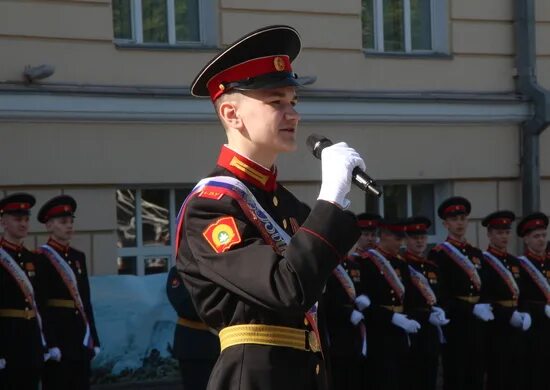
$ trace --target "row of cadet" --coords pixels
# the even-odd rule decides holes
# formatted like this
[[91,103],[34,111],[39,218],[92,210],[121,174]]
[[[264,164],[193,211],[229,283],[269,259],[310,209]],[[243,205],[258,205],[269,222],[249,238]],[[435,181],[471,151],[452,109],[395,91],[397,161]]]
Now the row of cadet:
[[518,258],[507,251],[515,215],[509,211],[497,211],[483,219],[482,224],[487,230],[489,245],[484,251],[469,244],[465,238],[471,205],[464,197],[451,197],[438,207],[438,214],[448,232],[448,238],[427,252],[427,235],[432,221],[419,215],[404,221],[388,221],[375,214],[360,214],[358,220],[363,232],[352,254],[333,271],[324,294],[330,345],[329,350],[333,388],[338,390],[355,389],[406,389],[433,390],[442,381],[444,390],[535,390],[550,389],[546,370],[550,357],[550,255],[546,235],[548,216],[538,212],[524,217],[516,226],[516,234],[523,239],[525,253]]
[[[465,238],[471,206],[467,199],[455,196],[443,202],[438,209],[438,214],[448,232],[448,238],[427,253],[427,238],[431,220],[418,216],[402,221],[388,221],[375,214],[362,213],[357,217],[362,234],[354,250],[333,272],[327,283],[319,311],[326,317],[327,358],[333,390],[364,389],[434,390],[442,381],[444,390],[503,390],[512,389],[533,390],[550,389],[550,381],[546,377],[545,365],[550,359],[550,258],[546,235],[548,217],[541,213],[534,213],[522,219],[517,225],[516,232],[524,241],[525,255],[516,257],[507,252],[515,216],[511,211],[497,211],[487,216],[481,224],[486,228],[490,246],[483,252],[468,243]],[[178,272],[174,266],[167,277],[167,294],[179,317],[174,338],[174,355],[179,361],[184,388],[205,390],[210,372],[219,354],[219,340],[199,318]]]
[[23,243],[28,234],[31,209],[36,201],[32,195],[25,193],[15,193],[0,200],[0,221],[3,231],[0,243],[0,390],[37,390],[41,384],[43,390],[58,389],[84,390],[90,388],[90,363],[100,350],[90,298],[90,290],[84,254],[69,245],[74,232],[73,223],[77,204],[71,196],[63,195],[52,198],[42,206],[38,214],[38,220],[45,225],[50,235],[48,242],[35,251],[26,250]]

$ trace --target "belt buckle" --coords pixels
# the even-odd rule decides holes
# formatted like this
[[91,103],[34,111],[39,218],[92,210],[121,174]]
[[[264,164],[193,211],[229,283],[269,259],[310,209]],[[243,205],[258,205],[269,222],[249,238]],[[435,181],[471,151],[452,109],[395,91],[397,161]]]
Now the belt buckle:
[[307,334],[307,338],[309,346],[309,350],[313,352],[320,352],[321,348],[320,343],[317,336],[315,332],[311,331],[310,330]]

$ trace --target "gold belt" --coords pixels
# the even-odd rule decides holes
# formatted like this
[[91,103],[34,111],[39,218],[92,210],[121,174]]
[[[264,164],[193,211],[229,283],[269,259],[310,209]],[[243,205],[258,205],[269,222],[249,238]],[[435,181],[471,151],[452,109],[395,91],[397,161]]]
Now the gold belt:
[[404,312],[404,308],[402,305],[398,306],[384,305],[382,305],[380,306],[391,311],[395,313],[402,313]]
[[10,309],[0,309],[0,317],[19,318],[27,319],[31,319],[35,317],[36,315],[35,311],[33,310]]
[[495,301],[495,303],[501,306],[511,308],[516,308],[518,305],[518,301],[516,300],[503,300],[501,301]]
[[479,302],[480,298],[480,296],[456,296],[457,299],[474,304],[476,304]]
[[315,333],[305,330],[279,326],[254,324],[247,324],[245,325],[238,325],[226,327],[219,332],[221,351],[231,346],[242,344],[256,344],[277,346],[298,349],[304,351],[321,352],[320,342]]
[[179,316],[177,323],[179,325],[190,328],[200,330],[209,330],[209,327],[205,324],[199,321],[195,321],[180,317]]
[[75,304],[73,300],[61,299],[48,299],[47,302],[47,306],[51,307],[64,308],[74,309],[76,308]]

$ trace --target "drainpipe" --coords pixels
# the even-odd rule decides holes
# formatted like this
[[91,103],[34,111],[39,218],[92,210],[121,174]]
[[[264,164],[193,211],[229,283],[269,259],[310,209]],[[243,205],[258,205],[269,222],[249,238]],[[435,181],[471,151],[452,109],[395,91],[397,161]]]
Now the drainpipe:
[[538,84],[536,76],[536,65],[535,0],[515,0],[515,37],[516,55],[515,60],[517,73],[515,77],[516,91],[532,102],[534,109],[534,116],[522,124],[520,128],[521,135],[520,156],[522,188],[522,210],[524,216],[532,212],[540,210],[540,135],[550,124],[550,92]]

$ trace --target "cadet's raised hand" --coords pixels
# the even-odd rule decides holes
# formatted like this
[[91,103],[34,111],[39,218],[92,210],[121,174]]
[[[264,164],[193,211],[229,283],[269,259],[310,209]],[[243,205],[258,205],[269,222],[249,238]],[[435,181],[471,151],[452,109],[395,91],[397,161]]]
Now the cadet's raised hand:
[[365,164],[363,160],[355,150],[343,142],[324,148],[321,153],[322,167],[322,184],[318,199],[325,200],[337,204],[343,208],[347,208],[351,202],[345,197],[350,193],[352,178],[352,172],[355,167],[365,170]]

